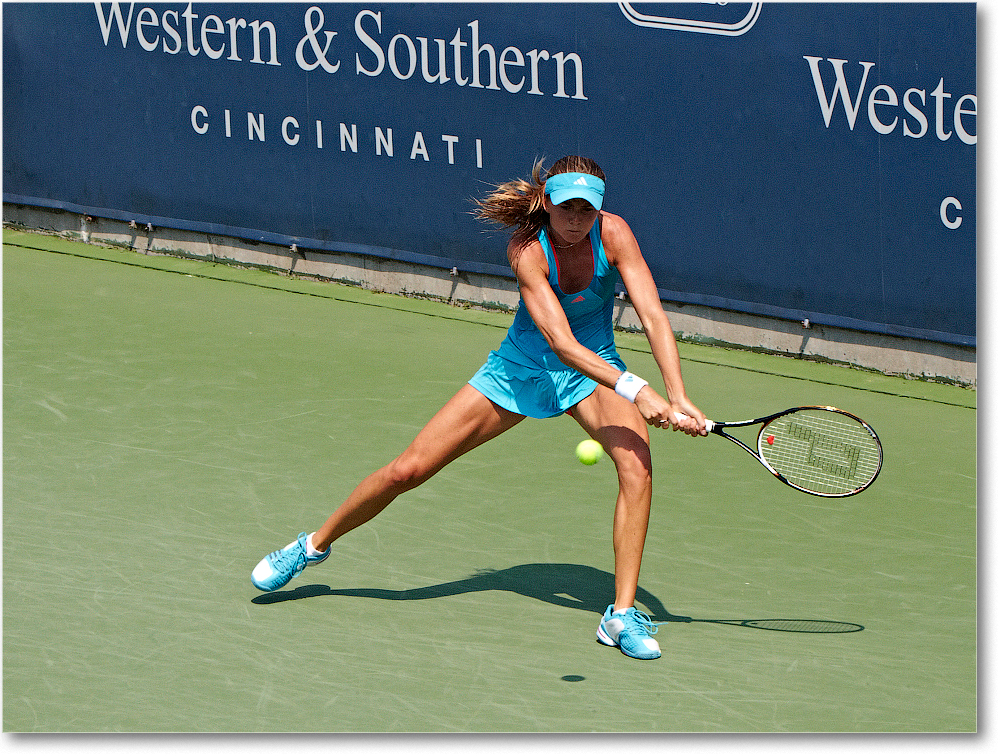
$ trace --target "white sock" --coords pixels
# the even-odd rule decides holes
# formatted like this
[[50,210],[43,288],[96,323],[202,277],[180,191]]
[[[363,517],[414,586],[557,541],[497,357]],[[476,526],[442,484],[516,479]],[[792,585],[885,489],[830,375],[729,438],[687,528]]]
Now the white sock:
[[323,552],[318,551],[313,545],[313,537],[316,533],[310,533],[307,538],[307,556],[320,556]]

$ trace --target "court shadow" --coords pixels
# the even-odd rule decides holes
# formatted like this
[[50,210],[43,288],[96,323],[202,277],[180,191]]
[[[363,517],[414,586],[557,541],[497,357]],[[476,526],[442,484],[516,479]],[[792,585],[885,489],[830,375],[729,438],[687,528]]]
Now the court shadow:
[[[335,589],[325,585],[304,585],[291,590],[274,592],[254,597],[251,602],[260,605],[324,596],[345,596],[400,601],[424,600],[484,591],[508,591],[558,606],[578,609],[602,615],[614,596],[614,574],[585,565],[569,564],[526,564],[503,569],[484,569],[465,579],[419,588],[403,590],[392,590],[372,588],[349,588]],[[637,603],[656,621],[666,621],[673,617],[657,597],[641,587],[637,593]]]
[[[484,591],[508,591],[561,607],[573,608],[602,615],[614,597],[614,574],[588,566],[573,564],[540,564],[516,565],[506,569],[484,569],[465,579],[419,588],[400,590],[369,588],[349,588],[335,589],[325,585],[313,584],[256,596],[251,601],[259,606],[326,596],[344,596],[396,601],[424,600]],[[639,586],[635,605],[655,622],[702,623],[793,633],[851,633],[863,630],[863,626],[855,623],[807,619],[700,619],[671,613],[656,596]]]

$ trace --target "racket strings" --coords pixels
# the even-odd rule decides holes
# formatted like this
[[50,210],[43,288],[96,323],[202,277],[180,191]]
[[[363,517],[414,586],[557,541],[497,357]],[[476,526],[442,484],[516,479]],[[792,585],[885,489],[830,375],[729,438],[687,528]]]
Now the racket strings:
[[868,429],[858,421],[835,412],[819,410],[805,410],[781,417],[771,423],[761,432],[758,447],[761,457],[776,471],[794,485],[823,494],[842,494],[857,490],[870,482],[878,472],[881,465],[881,454],[879,444]]

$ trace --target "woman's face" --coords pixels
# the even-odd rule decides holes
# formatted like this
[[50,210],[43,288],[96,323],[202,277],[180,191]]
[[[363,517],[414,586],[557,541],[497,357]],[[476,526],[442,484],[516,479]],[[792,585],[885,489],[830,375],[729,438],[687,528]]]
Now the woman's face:
[[558,205],[554,205],[546,194],[544,201],[544,206],[549,215],[551,228],[560,238],[568,244],[575,244],[588,236],[598,216],[599,211],[588,202],[581,198],[570,199]]

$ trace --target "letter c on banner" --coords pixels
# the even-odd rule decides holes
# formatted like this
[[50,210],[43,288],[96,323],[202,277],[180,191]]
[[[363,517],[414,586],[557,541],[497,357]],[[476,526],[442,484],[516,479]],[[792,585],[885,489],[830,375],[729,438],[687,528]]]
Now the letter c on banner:
[[[282,123],[282,136],[287,145],[294,146],[299,142],[300,137],[297,130],[299,127],[297,120],[291,116],[287,116]],[[289,130],[290,125],[295,130],[290,133]]]
[[191,122],[193,130],[199,134],[203,134],[207,133],[209,126],[207,122],[199,123],[199,118],[207,120],[208,114],[207,110],[203,106],[197,105],[191,110]]
[[941,220],[944,226],[952,230],[958,229],[962,223],[962,215],[955,215],[954,219],[949,217],[949,208],[954,208],[958,210],[962,210],[962,204],[954,197],[947,197],[942,202],[940,208],[940,214]]

